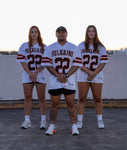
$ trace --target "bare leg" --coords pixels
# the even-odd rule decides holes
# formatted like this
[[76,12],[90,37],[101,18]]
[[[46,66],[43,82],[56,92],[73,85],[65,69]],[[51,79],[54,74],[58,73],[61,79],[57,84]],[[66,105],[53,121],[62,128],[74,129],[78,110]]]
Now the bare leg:
[[35,84],[23,84],[24,93],[25,99],[24,107],[25,111],[25,115],[28,116],[30,116],[31,108],[31,107],[32,93],[34,85]]
[[75,124],[76,122],[76,117],[77,119],[76,114],[76,112],[74,102],[74,98],[75,94],[70,94],[72,95],[65,95],[65,98],[68,109],[69,114],[72,124]]
[[78,85],[79,94],[78,107],[77,105],[78,109],[78,114],[82,114],[83,115],[85,107],[85,103],[87,96],[89,88],[89,83],[87,82],[79,82]]
[[103,84],[101,83],[91,83],[91,88],[93,95],[93,96],[95,103],[96,114],[98,115],[102,115],[103,109],[102,101],[101,97],[102,89]]
[[46,106],[45,93],[46,84],[36,84],[36,88],[38,97],[40,103],[40,107],[41,115],[46,115]]
[[60,100],[60,95],[56,96],[49,95],[51,96],[51,104],[50,117],[50,124],[55,124],[56,119],[57,117],[57,113],[58,107]]

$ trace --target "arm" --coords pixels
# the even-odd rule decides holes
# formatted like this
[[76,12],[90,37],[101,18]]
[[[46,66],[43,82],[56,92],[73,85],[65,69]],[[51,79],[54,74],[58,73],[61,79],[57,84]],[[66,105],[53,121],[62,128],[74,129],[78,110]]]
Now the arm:
[[53,75],[57,77],[57,78],[61,83],[65,83],[65,79],[66,79],[65,75],[57,73],[55,69],[51,66],[46,66],[47,70]]
[[103,63],[99,64],[99,65],[94,72],[95,74],[95,75],[99,73],[101,71],[102,71],[105,65],[105,63]]
[[57,77],[58,77],[58,74],[52,66],[46,66],[47,70],[53,75]]
[[29,69],[27,64],[25,63],[27,62],[21,62],[21,64],[23,68],[28,74],[31,80],[31,81],[35,82],[36,81],[36,77],[38,73],[44,69],[44,67],[40,66],[36,71],[32,73]]
[[68,72],[66,73],[70,76],[74,73],[76,72],[79,67],[80,66],[72,66]]
[[93,72],[92,70],[90,74],[88,74],[88,76],[87,80],[91,81],[91,79],[92,81],[94,77],[101,71],[102,71],[105,65],[105,63],[103,63],[99,64],[99,65]]
[[81,70],[89,75],[90,75],[91,71],[86,67],[85,66],[84,64],[83,67],[80,68],[80,70]]
[[36,79],[32,77],[32,74],[28,67],[29,66],[25,63],[27,62],[21,62],[21,64],[24,70],[28,73],[30,80],[34,82],[35,80]]
[[67,81],[67,78],[77,71],[77,69],[80,67],[78,66],[72,66],[68,72],[64,74],[62,74],[63,82],[64,83],[68,82]]
[[35,70],[32,74],[36,75],[35,76],[45,68],[42,66],[39,67],[39,68]]
[[106,63],[108,63],[108,59],[105,47],[102,47],[101,45],[100,50],[100,63],[94,72],[95,76],[96,75],[101,71],[102,71]]
[[28,74],[28,75],[31,74],[31,73],[26,63],[27,62],[21,62],[21,64],[23,68]]

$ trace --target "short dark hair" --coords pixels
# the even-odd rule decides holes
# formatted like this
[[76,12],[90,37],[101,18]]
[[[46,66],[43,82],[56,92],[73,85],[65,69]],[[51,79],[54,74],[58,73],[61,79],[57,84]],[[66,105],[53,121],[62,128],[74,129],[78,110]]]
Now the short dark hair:
[[67,32],[66,28],[62,26],[61,26],[57,28],[56,31],[57,32],[61,30],[65,31],[66,32]]

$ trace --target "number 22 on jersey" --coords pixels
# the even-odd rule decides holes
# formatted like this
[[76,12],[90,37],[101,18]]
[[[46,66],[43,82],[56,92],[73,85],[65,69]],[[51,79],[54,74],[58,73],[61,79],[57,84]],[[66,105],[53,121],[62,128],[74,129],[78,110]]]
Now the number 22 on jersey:
[[[55,68],[55,70],[59,73],[65,74],[67,69],[69,68],[70,64],[70,59],[66,57],[62,58],[61,57],[57,57],[56,59],[55,57],[55,63],[57,64]],[[60,72],[60,70],[61,70],[61,71]]]
[[[37,69],[38,69],[38,68],[40,65],[42,60],[42,56],[38,54],[34,55],[32,54],[28,54],[30,55],[27,55],[28,64],[28,68],[32,71],[33,71]],[[34,66],[34,64],[35,64],[35,65]],[[32,65],[33,65],[33,66],[32,67]]]
[[98,64],[98,56],[96,55],[92,55],[87,54],[83,55],[83,65],[84,65],[89,69],[92,71],[93,71],[97,68]]

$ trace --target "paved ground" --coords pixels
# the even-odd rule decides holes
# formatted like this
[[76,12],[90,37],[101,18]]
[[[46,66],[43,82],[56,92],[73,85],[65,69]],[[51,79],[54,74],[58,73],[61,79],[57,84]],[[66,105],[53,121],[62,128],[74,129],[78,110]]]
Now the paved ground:
[[[58,117],[57,120],[56,125],[57,129],[57,133],[52,136],[45,136],[45,131],[40,130],[39,127],[40,114],[39,109],[33,109],[31,113],[32,127],[26,130],[20,129],[21,122],[23,121],[24,110],[22,109],[0,109],[0,150],[127,150],[127,108],[104,108],[104,120],[106,128],[104,129],[97,129],[96,124],[95,108],[86,108],[86,110],[84,116],[84,128],[80,130],[80,135],[78,136],[72,136],[70,132],[71,128],[71,125],[67,110],[65,109],[59,109]],[[47,111],[47,119],[49,123],[49,108]]]

